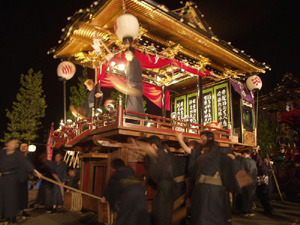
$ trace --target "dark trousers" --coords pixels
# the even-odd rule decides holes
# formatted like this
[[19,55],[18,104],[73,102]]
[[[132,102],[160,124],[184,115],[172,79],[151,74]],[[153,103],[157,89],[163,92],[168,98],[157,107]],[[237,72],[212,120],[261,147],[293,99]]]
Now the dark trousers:
[[253,183],[243,188],[242,189],[242,207],[241,209],[243,213],[251,213],[252,211],[254,198],[256,191],[256,182]]
[[172,223],[172,216],[174,199],[175,185],[175,184],[173,180],[162,180],[164,181],[160,181],[157,185],[158,187],[153,200],[152,205],[152,214],[154,222],[155,225],[171,225]]
[[259,198],[265,213],[272,213],[273,210],[271,205],[269,201],[268,192],[268,185],[264,184],[260,185],[258,185],[257,188],[256,192],[258,197]]

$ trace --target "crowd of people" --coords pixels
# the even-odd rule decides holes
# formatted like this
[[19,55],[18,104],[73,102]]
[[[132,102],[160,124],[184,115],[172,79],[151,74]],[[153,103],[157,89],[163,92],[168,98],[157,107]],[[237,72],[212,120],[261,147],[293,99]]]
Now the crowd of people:
[[[136,177],[131,167],[126,166],[122,159],[115,159],[112,163],[112,167],[116,171],[110,180],[104,195],[104,202],[106,199],[117,215],[116,224],[125,224],[121,221],[130,221],[130,224],[142,224],[139,222],[144,220],[143,224],[165,225],[172,224],[172,215],[176,198],[182,194],[185,195],[185,207],[189,208],[188,214],[175,222],[179,224],[185,224],[186,218],[190,218],[192,225],[231,224],[232,210],[243,216],[255,216],[253,211],[255,207],[254,200],[255,195],[260,199],[265,213],[269,215],[274,212],[270,202],[270,188],[272,181],[267,160],[260,157],[259,151],[251,152],[247,150],[241,153],[235,153],[227,148],[218,146],[214,140],[214,134],[209,131],[202,131],[199,142],[192,141],[185,144],[182,133],[177,133],[177,138],[182,148],[188,156],[184,157],[174,155],[162,141],[155,135],[147,139],[147,143],[135,140],[131,140],[134,145],[144,157],[148,183],[154,187],[156,191],[152,201],[152,210],[148,216],[147,212],[145,190],[140,182]],[[180,182],[176,179],[180,175],[184,175],[186,185],[184,189],[178,187]],[[184,163],[178,162],[184,158]],[[134,209],[134,205],[139,206]]]
[[38,203],[43,206],[48,207],[47,211],[52,214],[57,213],[57,207],[61,207],[63,204],[63,196],[64,190],[59,186],[45,180],[42,176],[55,180],[64,184],[64,183],[68,181],[68,185],[74,188],[78,188],[79,177],[74,168],[67,168],[66,164],[63,160],[63,152],[58,152],[55,156],[55,160],[51,161],[47,160],[46,153],[39,156],[38,171],[35,167],[31,159],[28,155],[28,143],[21,143],[16,139],[12,139],[7,142],[4,149],[0,150],[0,223],[15,223],[17,220],[17,216],[26,217],[31,217],[27,210],[28,208],[28,196],[29,182],[34,182],[30,180],[30,173],[36,176],[35,182],[41,179],[41,183],[38,194]]

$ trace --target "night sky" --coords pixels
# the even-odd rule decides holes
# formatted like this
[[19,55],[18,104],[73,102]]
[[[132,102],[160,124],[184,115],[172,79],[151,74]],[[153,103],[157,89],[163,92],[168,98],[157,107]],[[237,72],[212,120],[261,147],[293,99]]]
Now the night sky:
[[[2,139],[8,121],[6,117],[5,108],[10,109],[20,87],[19,78],[21,74],[26,74],[31,67],[36,72],[40,70],[44,74],[43,83],[48,107],[46,111],[46,117],[43,121],[43,129],[50,129],[51,122],[55,122],[55,128],[57,128],[59,121],[63,116],[63,84],[58,80],[56,69],[60,61],[59,59],[53,59],[52,55],[47,55],[47,51],[58,44],[57,42],[62,34],[61,29],[68,25],[67,17],[72,16],[77,10],[89,7],[92,1],[86,0],[17,0],[13,1],[1,1],[1,56],[1,76],[2,80],[1,97],[1,119],[0,130]],[[299,79],[299,17],[297,0],[278,0],[274,1],[264,0],[233,0],[229,1],[197,0],[200,11],[205,15],[204,19],[217,37],[228,42],[260,62],[264,62],[271,66],[272,70],[260,75],[263,81],[262,94],[273,90],[284,74],[290,72]],[[164,4],[172,10],[183,6],[179,0],[165,1],[157,0],[158,3]],[[67,89],[72,83],[77,83],[75,78],[67,82]]]

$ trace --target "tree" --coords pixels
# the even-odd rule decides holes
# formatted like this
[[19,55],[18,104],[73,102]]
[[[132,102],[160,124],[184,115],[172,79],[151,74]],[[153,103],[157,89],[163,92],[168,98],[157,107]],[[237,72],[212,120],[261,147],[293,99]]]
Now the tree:
[[[88,73],[87,68],[84,68],[82,72],[82,76],[78,76],[78,81],[77,86],[71,86],[70,89],[70,95],[69,99],[70,101],[70,105],[74,106],[75,108],[80,107],[87,101],[88,93],[89,93],[85,85],[84,84],[85,80],[88,79]],[[67,118],[71,118],[75,119],[74,117],[69,110],[67,114]]]
[[276,122],[273,120],[272,119],[270,115],[268,117],[266,116],[263,117],[260,112],[258,120],[258,143],[260,146],[262,152],[262,156],[266,156],[266,154],[269,154],[270,156],[270,147],[274,148],[275,146],[275,142],[277,134],[276,131]]
[[44,91],[42,87],[42,79],[43,75],[41,71],[34,73],[33,69],[29,69],[28,74],[26,75],[21,74],[20,78],[20,82],[21,86],[17,94],[16,99],[12,104],[12,111],[6,109],[6,116],[10,121],[7,126],[7,130],[10,132],[4,132],[4,139],[0,140],[5,142],[11,138],[15,138],[23,141],[30,142],[34,141],[38,136],[38,131],[41,127],[41,120],[45,115],[45,110],[47,106],[45,100]]

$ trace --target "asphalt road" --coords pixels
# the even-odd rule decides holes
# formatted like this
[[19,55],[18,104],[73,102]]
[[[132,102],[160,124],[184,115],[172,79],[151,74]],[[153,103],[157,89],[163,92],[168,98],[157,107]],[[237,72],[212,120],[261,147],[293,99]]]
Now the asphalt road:
[[[261,205],[259,201],[256,201],[257,208],[254,210],[256,215],[252,217],[243,217],[236,213],[233,213],[232,224],[235,225],[243,225],[247,224],[256,225],[300,225],[300,203],[297,202],[275,200],[271,202],[274,207],[275,213],[271,216],[264,215]],[[61,210],[57,213],[53,215],[48,214],[44,208],[32,208],[29,213],[33,216],[30,218],[24,219],[20,217],[17,218],[18,224],[29,225],[91,225],[101,225],[97,221],[97,214],[89,212],[82,213],[76,212],[72,212],[65,210]],[[36,193],[30,192],[31,198]]]

